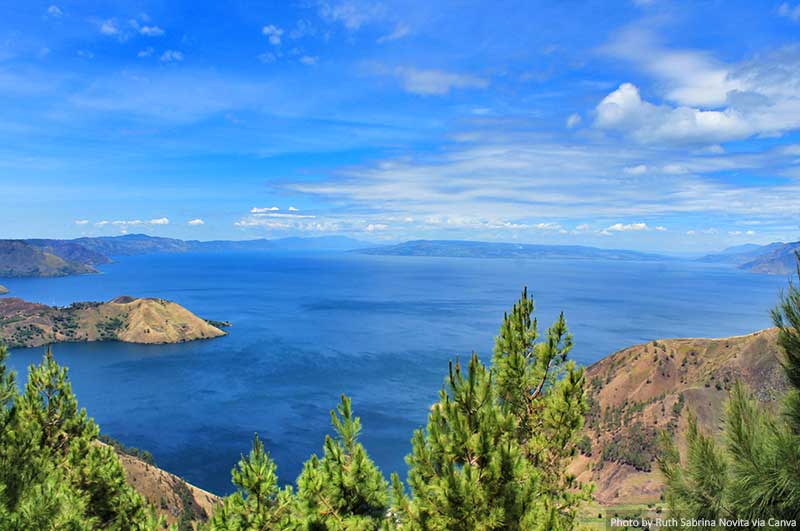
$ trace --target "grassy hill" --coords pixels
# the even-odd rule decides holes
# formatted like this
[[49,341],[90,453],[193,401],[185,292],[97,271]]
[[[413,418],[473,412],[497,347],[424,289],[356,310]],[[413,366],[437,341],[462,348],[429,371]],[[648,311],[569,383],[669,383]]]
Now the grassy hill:
[[108,302],[87,302],[75,303],[67,307],[55,307],[27,302],[21,299],[12,297],[0,299],[0,341],[12,348],[38,346],[58,342],[89,341],[103,341],[112,340],[136,343],[174,343],[222,336],[226,333],[177,304],[163,299],[120,297]]
[[755,391],[757,398],[771,407],[787,386],[778,360],[779,352],[774,328],[743,336],[719,339],[666,339],[626,348],[587,368],[590,410],[587,416],[581,451],[572,468],[581,481],[591,481],[596,484],[595,499],[605,504],[646,503],[658,500],[663,484],[655,462],[658,432],[666,430],[674,435],[680,447],[684,443],[688,410],[697,415],[700,426],[708,433],[716,433],[729,389],[737,379]]
[[[40,246],[29,243],[23,240],[0,240],[0,277],[54,277],[97,272],[91,263],[73,260],[69,258],[69,253],[65,257],[54,253],[54,248],[47,246]],[[77,252],[77,248],[72,250]]]
[[117,449],[117,454],[123,466],[128,483],[154,507],[171,525],[177,523],[180,518],[188,518],[196,528],[198,523],[207,521],[221,500],[218,496],[185,482],[183,479],[164,470],[133,455]]

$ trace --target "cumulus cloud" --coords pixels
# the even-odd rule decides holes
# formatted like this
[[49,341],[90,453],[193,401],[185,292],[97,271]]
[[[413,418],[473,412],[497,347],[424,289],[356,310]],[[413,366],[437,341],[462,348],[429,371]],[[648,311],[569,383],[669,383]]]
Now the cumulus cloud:
[[258,213],[271,212],[279,211],[281,209],[280,208],[276,206],[271,206],[273,207],[255,207],[251,208],[250,213],[254,214]]
[[638,164],[640,165],[631,166],[623,168],[624,173],[631,175],[642,175],[646,173],[648,169],[647,165],[642,164]]
[[167,63],[172,62],[179,62],[183,61],[184,57],[183,53],[181,51],[173,50],[165,50],[160,57],[160,61]]
[[300,210],[293,206],[291,206],[287,209],[291,212],[298,212],[296,211]]
[[63,11],[56,5],[51,5],[47,8],[46,12],[48,16],[56,18],[63,16]]
[[800,46],[789,46],[734,64],[722,63],[703,51],[693,50],[674,50],[661,46],[652,34],[633,28],[624,31],[602,50],[616,58],[628,60],[655,78],[663,101],[653,104],[653,97],[643,98],[638,87],[626,82],[604,98],[597,107],[595,125],[602,129],[617,130],[638,141],[647,143],[666,142],[715,144],[757,136],[775,136],[800,127],[800,95],[797,90],[800,80]]
[[602,230],[600,234],[610,235],[616,232],[631,232],[646,231],[650,229],[646,223],[634,223],[626,224],[620,223],[616,223]]
[[303,64],[308,66],[312,66],[317,64],[319,58],[315,56],[312,56],[304,55],[299,58],[299,62]]
[[81,220],[76,220],[73,222],[77,225],[87,225],[89,222],[89,220],[83,219],[79,219]]
[[275,46],[279,46],[281,44],[281,40],[284,30],[274,25],[269,25],[263,26],[262,32],[268,39],[270,43]]
[[364,230],[367,232],[385,231],[390,227],[386,224],[376,223],[371,223],[366,226]]
[[163,29],[157,26],[141,26],[138,30],[141,35],[152,37],[162,36],[166,33]]
[[392,73],[400,79],[406,91],[412,93],[425,96],[434,95],[445,95],[454,89],[484,89],[490,84],[487,80],[473,75],[456,73],[433,69],[424,70],[411,67],[396,67]]
[[619,130],[645,143],[651,143],[663,141],[674,142],[714,143],[744,138],[754,133],[753,129],[739,111],[729,108],[722,111],[704,111],[687,107],[673,107],[665,105],[656,105],[643,100],[637,87],[629,83],[625,83],[604,98],[595,110],[597,115],[595,124],[598,128]]
[[111,36],[114,35],[119,35],[120,33],[119,26],[118,28],[117,24],[111,19],[100,22],[100,31],[102,34]]
[[165,217],[160,218],[152,219],[151,219],[148,223],[152,225],[165,225],[169,224],[169,219]]
[[186,223],[191,226],[200,226],[205,224],[204,220],[199,218],[198,218],[187,221],[189,222]]
[[155,50],[151,47],[147,47],[137,53],[137,57],[142,58],[144,58],[152,56]]

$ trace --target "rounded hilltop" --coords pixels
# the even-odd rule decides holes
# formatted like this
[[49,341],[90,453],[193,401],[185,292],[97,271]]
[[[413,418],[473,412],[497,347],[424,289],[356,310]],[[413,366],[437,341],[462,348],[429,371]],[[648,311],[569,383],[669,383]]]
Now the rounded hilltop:
[[0,341],[11,347],[32,347],[59,342],[94,341],[117,341],[148,344],[178,343],[227,335],[224,331],[176,303],[164,299],[121,296],[106,302],[80,302],[64,307],[55,307],[28,302],[14,297],[0,299]]

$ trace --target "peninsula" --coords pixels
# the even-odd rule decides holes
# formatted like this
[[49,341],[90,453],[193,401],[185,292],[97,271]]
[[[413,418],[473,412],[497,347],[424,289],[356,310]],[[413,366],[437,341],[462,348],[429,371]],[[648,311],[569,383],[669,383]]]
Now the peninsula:
[[122,296],[107,302],[78,302],[65,307],[55,307],[25,301],[19,298],[11,297],[0,299],[0,342],[11,348],[34,347],[58,342],[111,341],[150,344],[177,343],[201,339],[208,339],[226,335],[224,331],[179,305],[163,299]]

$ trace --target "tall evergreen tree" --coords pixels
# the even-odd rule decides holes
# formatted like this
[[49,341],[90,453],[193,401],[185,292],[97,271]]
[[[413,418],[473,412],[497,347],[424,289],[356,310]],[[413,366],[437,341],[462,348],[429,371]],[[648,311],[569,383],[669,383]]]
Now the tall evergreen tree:
[[301,530],[296,501],[293,497],[291,488],[279,489],[275,463],[265,451],[263,444],[256,434],[251,452],[247,457],[243,456],[232,472],[232,480],[238,491],[225,499],[222,506],[215,511],[209,525],[212,531],[246,531]]
[[[663,451],[658,463],[667,481],[665,493],[668,505],[676,516],[713,519],[727,518],[800,520],[800,373],[800,289],[791,282],[788,291],[782,295],[779,305],[772,313],[784,355],[782,363],[791,388],[784,401],[782,415],[776,415],[763,409],[739,382],[735,385],[726,408],[722,444],[700,433],[694,418],[690,418],[686,457],[683,463],[673,440],[667,435],[662,436]],[[798,278],[800,278],[800,254],[798,254]]]
[[497,339],[493,364],[490,370],[473,354],[465,373],[459,363],[453,365],[439,401],[431,410],[426,430],[417,430],[412,440],[412,454],[408,457],[411,498],[403,495],[396,479],[393,512],[402,526],[410,531],[556,530],[574,528],[577,505],[587,495],[566,472],[566,460],[575,453],[576,440],[586,408],[583,393],[583,372],[565,359],[572,345],[563,314],[548,331],[546,340],[539,343],[532,303],[525,290],[521,299],[505,317]]
[[98,428],[78,406],[67,377],[67,371],[56,363],[49,348],[42,363],[31,367],[24,393],[18,396],[7,387],[12,378],[1,368],[0,394],[7,399],[0,449],[0,529],[140,530],[157,529],[159,523],[142,498],[126,483],[124,471],[113,449],[96,444]]
[[353,416],[351,399],[343,395],[336,411],[331,411],[331,421],[337,437],[326,436],[322,459],[314,455],[306,463],[297,481],[299,502],[309,531],[377,531],[385,519],[388,503],[388,485],[381,472],[367,454],[365,449],[358,439],[362,428],[360,418]]

